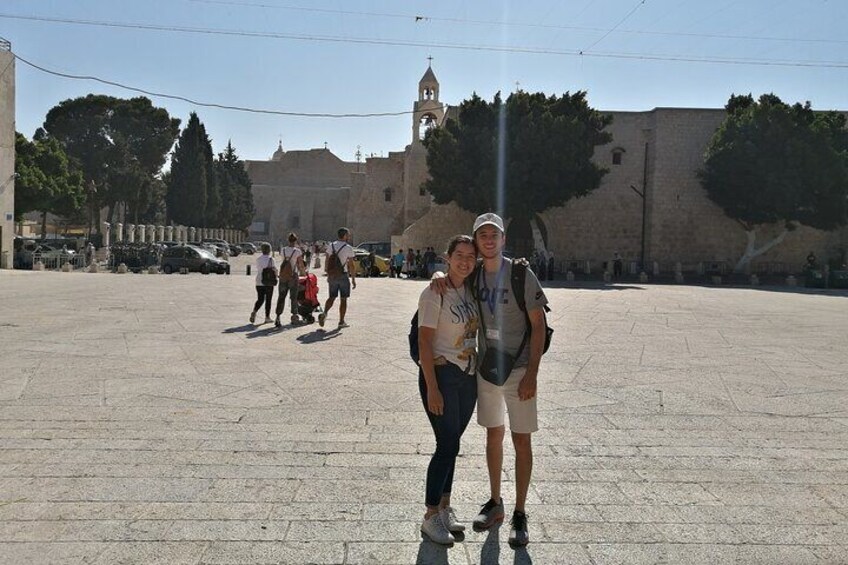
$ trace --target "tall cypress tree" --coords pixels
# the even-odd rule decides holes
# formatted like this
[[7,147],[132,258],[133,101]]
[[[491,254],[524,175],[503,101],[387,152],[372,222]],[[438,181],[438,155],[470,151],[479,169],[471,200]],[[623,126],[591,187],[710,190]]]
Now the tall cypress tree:
[[224,227],[220,220],[222,207],[222,201],[212,146],[204,125],[200,122],[200,145],[202,149],[204,165],[206,173],[207,193],[207,199],[204,218],[204,227]]
[[[205,130],[196,113],[192,112],[185,128],[180,135],[173,154],[166,198],[169,219],[173,222],[190,226],[206,227],[210,226],[208,212],[210,193],[210,181],[217,196],[214,170],[209,165],[211,158],[211,145]],[[216,205],[220,209],[220,199]]]
[[252,184],[242,162],[236,154],[231,142],[229,142],[224,152],[219,154],[215,164],[217,169],[222,202],[220,218],[220,226],[229,228],[244,229],[248,227],[253,217],[254,208],[251,188]]

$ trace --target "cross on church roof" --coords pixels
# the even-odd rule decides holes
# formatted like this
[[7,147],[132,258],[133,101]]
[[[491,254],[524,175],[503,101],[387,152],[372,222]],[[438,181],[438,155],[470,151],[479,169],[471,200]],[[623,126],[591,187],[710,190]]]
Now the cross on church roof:
[[427,58],[428,62],[428,66],[431,66],[433,58],[432,56],[428,56]]

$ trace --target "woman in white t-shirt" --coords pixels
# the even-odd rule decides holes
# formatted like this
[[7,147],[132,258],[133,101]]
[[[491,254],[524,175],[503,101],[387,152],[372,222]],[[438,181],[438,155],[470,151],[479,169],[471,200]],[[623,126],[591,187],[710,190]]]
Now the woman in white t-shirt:
[[262,278],[263,269],[270,268],[277,272],[276,266],[271,253],[272,251],[270,244],[266,243],[262,243],[260,247],[261,251],[261,255],[255,261],[256,272],[255,279],[257,298],[250,316],[250,322],[255,323],[257,313],[264,303],[265,311],[265,323],[269,323],[272,321],[270,316],[272,299],[276,282],[271,285],[264,284]]
[[477,251],[471,236],[457,235],[449,243],[447,253],[448,269],[447,273],[448,289],[442,296],[428,287],[420,294],[418,311],[420,368],[419,373],[419,388],[421,397],[436,438],[436,448],[427,470],[425,499],[426,510],[421,529],[435,543],[450,544],[454,541],[452,532],[464,531],[464,526],[458,523],[450,501],[456,459],[460,449],[460,439],[472,416],[477,399],[476,370],[476,338],[479,316],[476,303],[466,282],[476,267]]

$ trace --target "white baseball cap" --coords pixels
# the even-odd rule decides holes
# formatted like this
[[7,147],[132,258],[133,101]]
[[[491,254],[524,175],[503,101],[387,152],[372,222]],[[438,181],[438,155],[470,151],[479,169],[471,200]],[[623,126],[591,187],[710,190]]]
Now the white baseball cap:
[[473,234],[480,228],[486,225],[492,225],[499,229],[503,234],[505,231],[503,221],[501,217],[493,213],[485,213],[478,216],[475,221],[473,227]]

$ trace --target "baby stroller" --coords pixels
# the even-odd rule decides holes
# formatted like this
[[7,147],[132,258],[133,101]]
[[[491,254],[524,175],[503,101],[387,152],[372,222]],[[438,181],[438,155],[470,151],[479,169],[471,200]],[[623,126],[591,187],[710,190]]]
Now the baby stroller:
[[314,312],[322,313],[322,309],[318,297],[318,287],[317,278],[313,273],[308,273],[304,276],[299,277],[298,282],[298,293],[297,297],[298,305],[298,311],[306,323],[315,323]]

